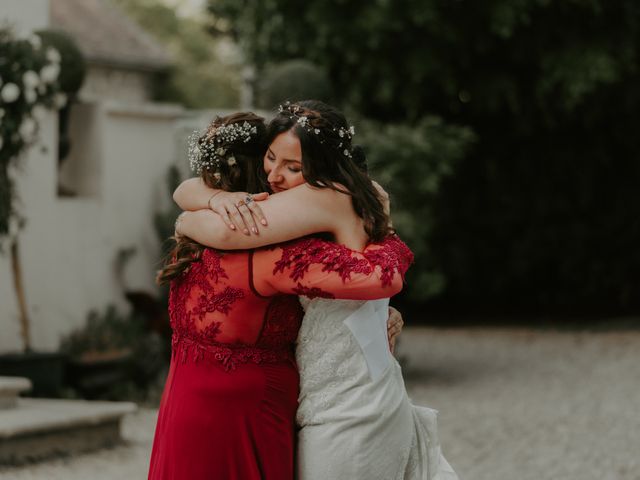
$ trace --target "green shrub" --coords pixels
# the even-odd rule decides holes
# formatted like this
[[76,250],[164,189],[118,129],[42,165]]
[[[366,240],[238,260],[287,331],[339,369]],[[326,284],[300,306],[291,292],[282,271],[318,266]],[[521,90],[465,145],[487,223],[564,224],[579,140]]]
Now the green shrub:
[[68,355],[76,362],[93,362],[97,360],[122,355],[124,364],[116,369],[122,369],[122,380],[114,384],[106,383],[100,388],[83,392],[112,400],[146,400],[158,381],[167,364],[167,344],[161,336],[146,327],[144,318],[133,314],[123,314],[114,305],[110,305],[102,312],[95,310],[89,312],[86,324],[74,330],[61,341],[60,350]]
[[293,101],[307,99],[316,99],[326,101],[330,101],[330,86],[328,78],[323,69],[306,60],[297,59],[275,64],[266,70],[259,80],[258,97],[258,105],[262,108],[271,109],[287,100]]
[[87,67],[84,56],[71,36],[63,31],[50,29],[38,31],[37,35],[42,39],[42,43],[45,48],[49,46],[54,48],[60,53],[61,59],[60,64],[61,70],[58,80],[62,91],[70,97],[73,97],[80,89],[85,79]]
[[232,25],[248,59],[257,66],[303,56],[327,70],[337,100],[380,122],[414,122],[428,112],[454,124],[469,126],[478,136],[474,147],[460,162],[454,175],[446,178],[433,205],[432,257],[447,280],[440,303],[443,307],[469,306],[469,310],[536,312],[627,314],[640,313],[640,232],[638,192],[640,169],[640,6],[636,0],[585,0],[565,1],[531,0],[455,1],[427,0],[399,3],[388,1],[306,1],[302,10],[296,2],[280,0],[261,1],[209,0],[210,12]]
[[414,126],[403,124],[381,124],[373,122],[363,122],[357,133],[357,138],[365,148],[371,174],[390,193],[392,216],[396,230],[412,249],[415,255],[415,264],[410,270],[407,278],[410,298],[417,300],[425,300],[441,292],[445,285],[445,280],[440,271],[435,268],[431,245],[433,230],[433,203],[439,192],[443,179],[454,174],[460,160],[474,140],[474,135],[469,129],[445,124],[441,119],[431,116],[423,119]]
[[64,71],[61,65],[61,54],[53,47],[44,45],[41,39],[34,35],[25,38],[17,37],[10,28],[2,27],[0,31],[0,241],[10,234],[11,219],[19,226],[23,226],[24,220],[19,214],[15,206],[16,194],[10,168],[18,165],[23,153],[37,141],[39,125],[48,109],[58,109],[63,107],[67,100],[60,87],[60,76]]
[[73,331],[61,341],[61,350],[73,357],[78,357],[87,352],[104,352],[131,349],[135,344],[137,340],[143,333],[143,323],[119,312],[115,306],[109,305],[103,313],[96,310],[90,311],[85,325]]

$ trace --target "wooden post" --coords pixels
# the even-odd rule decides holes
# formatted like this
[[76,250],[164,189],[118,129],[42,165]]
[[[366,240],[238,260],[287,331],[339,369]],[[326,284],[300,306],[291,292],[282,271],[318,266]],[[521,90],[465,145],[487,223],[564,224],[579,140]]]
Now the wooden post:
[[31,351],[30,321],[28,315],[28,311],[25,297],[19,253],[18,239],[15,237],[11,243],[11,259],[14,284],[19,311],[19,316],[21,328],[21,334],[23,341],[23,347],[25,352]]

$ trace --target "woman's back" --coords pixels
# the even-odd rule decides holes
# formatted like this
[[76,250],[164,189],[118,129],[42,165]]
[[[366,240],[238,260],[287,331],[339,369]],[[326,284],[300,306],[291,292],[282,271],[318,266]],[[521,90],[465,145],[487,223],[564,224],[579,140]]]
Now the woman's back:
[[187,272],[172,281],[169,304],[171,325],[173,330],[173,354],[186,360],[190,354],[196,361],[206,355],[225,364],[225,368],[233,368],[237,363],[275,361],[292,358],[293,346],[303,314],[296,295],[365,300],[392,296],[400,290],[402,285],[402,275],[413,258],[407,247],[395,238],[391,237],[380,244],[372,244],[361,253],[352,251],[341,245],[315,238],[306,238],[270,247],[247,251],[222,252],[205,248],[199,261],[192,262]]
[[294,445],[293,419],[297,405],[298,375],[293,356],[293,343],[299,327],[302,311],[297,298],[292,295],[261,296],[252,287],[250,262],[252,253],[245,251],[225,253],[210,249],[204,249],[199,260],[191,262],[188,270],[172,281],[169,300],[170,320],[173,331],[171,363],[160,406],[149,472],[149,480],[164,480],[182,478],[226,478],[231,480],[260,479],[293,479]]
[[192,263],[188,272],[172,282],[170,296],[170,317],[173,334],[174,355],[192,355],[197,359],[207,355],[222,363],[228,368],[232,368],[239,362],[259,362],[281,360],[291,357],[293,344],[302,318],[302,310],[296,296],[282,294],[263,296],[253,288],[252,252],[244,251],[222,253],[212,249],[205,249],[200,261]]

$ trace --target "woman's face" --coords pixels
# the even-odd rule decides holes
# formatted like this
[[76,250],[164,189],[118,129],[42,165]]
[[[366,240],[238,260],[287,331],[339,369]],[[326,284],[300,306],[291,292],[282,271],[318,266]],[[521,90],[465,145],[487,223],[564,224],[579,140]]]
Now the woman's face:
[[302,152],[300,142],[293,132],[289,130],[278,135],[269,146],[263,160],[264,169],[271,189],[274,193],[292,188],[305,182],[302,173]]

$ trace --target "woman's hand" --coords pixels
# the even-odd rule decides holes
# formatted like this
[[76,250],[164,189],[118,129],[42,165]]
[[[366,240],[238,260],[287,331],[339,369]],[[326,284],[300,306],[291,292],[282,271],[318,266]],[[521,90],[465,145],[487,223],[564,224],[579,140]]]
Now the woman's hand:
[[230,229],[242,231],[246,235],[250,235],[252,231],[255,235],[259,235],[258,222],[264,226],[267,226],[267,221],[262,211],[257,202],[267,199],[269,196],[269,192],[262,192],[258,194],[249,194],[246,192],[230,192],[218,191],[209,198],[208,204],[210,209],[219,214],[225,223]]
[[389,307],[389,315],[387,323],[387,334],[389,343],[389,347],[392,354],[394,354],[396,341],[398,336],[401,332],[404,324],[401,313],[396,309],[392,307]]

